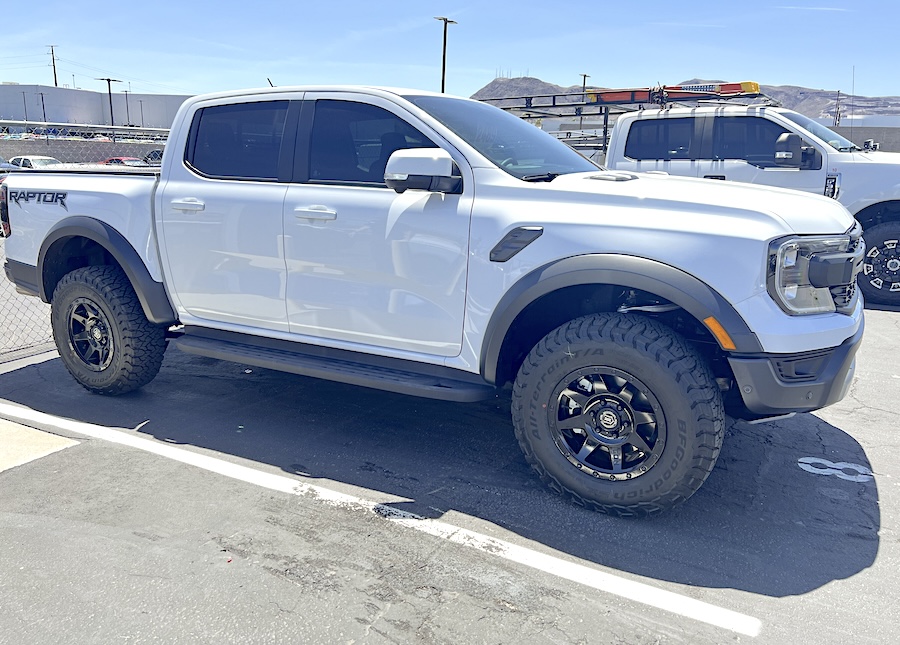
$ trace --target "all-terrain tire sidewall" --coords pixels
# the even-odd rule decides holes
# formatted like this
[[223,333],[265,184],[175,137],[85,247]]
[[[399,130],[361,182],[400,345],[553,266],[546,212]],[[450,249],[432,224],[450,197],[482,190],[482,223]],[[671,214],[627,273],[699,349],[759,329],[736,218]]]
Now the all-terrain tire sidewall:
[[892,284],[900,283],[900,269],[890,272],[879,271],[880,262],[872,257],[873,253],[886,258],[886,254],[897,255],[898,265],[900,261],[900,222],[885,222],[864,231],[864,237],[866,244],[866,255],[863,260],[863,270],[858,274],[857,282],[866,300],[889,305],[900,305],[900,291],[891,291]]
[[[547,335],[532,351],[523,364],[513,389],[512,414],[517,437],[527,459],[550,488],[580,504],[611,514],[623,516],[652,515],[678,505],[696,492],[711,472],[719,453],[724,435],[724,410],[720,392],[705,362],[674,331],[649,319],[619,314],[599,314],[573,320]],[[666,435],[665,444],[659,459],[647,471],[631,479],[612,481],[580,470],[562,454],[553,437],[551,417],[556,403],[552,398],[559,383],[574,371],[594,366],[605,366],[627,372],[651,391],[661,409]]]
[[[51,309],[51,323],[54,339],[63,364],[79,384],[94,393],[116,395],[140,388],[154,378],[160,369],[166,347],[165,328],[149,323],[129,280],[117,266],[92,266],[74,270],[62,278],[54,290]],[[71,305],[78,299],[84,299],[101,311],[108,323],[108,331],[113,347],[108,365],[98,372],[87,366],[73,346],[69,331]]]

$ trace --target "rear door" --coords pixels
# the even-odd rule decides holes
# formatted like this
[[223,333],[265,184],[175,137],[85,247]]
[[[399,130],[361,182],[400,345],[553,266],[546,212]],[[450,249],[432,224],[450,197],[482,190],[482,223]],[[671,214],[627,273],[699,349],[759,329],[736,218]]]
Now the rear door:
[[688,176],[698,176],[698,162],[705,118],[692,115],[672,116],[668,112],[658,111],[647,117],[634,120],[629,128],[624,148],[624,158],[617,160],[615,164],[615,170],[650,171],[663,171],[673,175]]
[[257,96],[240,103],[233,98],[218,106],[213,100],[195,112],[185,150],[177,152],[183,158],[173,160],[161,189],[159,231],[170,290],[181,320],[187,324],[228,323],[243,327],[288,331],[285,303],[286,267],[283,251],[283,212],[288,176],[279,176],[279,168],[289,173],[293,147],[289,114],[296,114],[282,95],[271,99]]

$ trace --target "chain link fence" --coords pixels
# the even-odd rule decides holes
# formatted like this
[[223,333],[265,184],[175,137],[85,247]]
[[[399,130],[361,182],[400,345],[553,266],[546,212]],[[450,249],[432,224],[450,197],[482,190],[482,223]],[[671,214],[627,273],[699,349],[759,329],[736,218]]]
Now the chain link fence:
[[[13,284],[0,274],[0,362],[53,348],[50,320],[50,307],[38,298],[17,294]],[[5,262],[5,240],[0,239],[0,266]]]
[[164,142],[123,140],[105,141],[70,139],[4,139],[0,134],[0,158],[27,167],[51,167],[43,164],[59,162],[70,164],[95,164],[110,160],[114,163],[150,167],[159,165]]

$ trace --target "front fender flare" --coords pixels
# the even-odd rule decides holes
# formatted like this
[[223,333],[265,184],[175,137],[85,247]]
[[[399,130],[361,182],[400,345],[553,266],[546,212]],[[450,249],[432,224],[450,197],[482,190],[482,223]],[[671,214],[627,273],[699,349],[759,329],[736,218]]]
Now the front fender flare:
[[52,289],[48,288],[45,269],[47,255],[57,242],[69,238],[80,237],[89,239],[105,249],[116,261],[123,270],[134,289],[148,320],[156,324],[174,324],[177,318],[168,298],[163,284],[153,279],[141,257],[124,236],[107,223],[86,216],[74,216],[60,221],[52,227],[42,243],[38,257],[38,270],[40,278],[40,298],[49,303],[52,296]]
[[481,373],[488,382],[495,383],[502,346],[509,330],[518,316],[529,304],[554,291],[568,287],[596,284],[612,285],[641,290],[655,294],[682,308],[700,322],[713,315],[721,324],[735,343],[737,353],[755,353],[763,351],[761,344],[744,320],[727,300],[708,285],[695,277],[679,269],[657,261],[635,256],[612,254],[591,254],[567,258],[549,263],[532,271],[517,281],[501,298],[488,324],[481,355]]

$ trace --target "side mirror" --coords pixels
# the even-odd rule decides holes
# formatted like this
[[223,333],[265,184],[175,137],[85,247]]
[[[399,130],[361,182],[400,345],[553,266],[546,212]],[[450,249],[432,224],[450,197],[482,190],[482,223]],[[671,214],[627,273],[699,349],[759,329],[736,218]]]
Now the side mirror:
[[398,150],[392,153],[386,165],[384,179],[387,186],[399,193],[412,189],[455,194],[462,193],[462,179],[449,153],[440,148],[413,148]]
[[800,168],[802,160],[802,145],[800,135],[793,133],[784,133],[778,136],[775,146],[775,164],[782,167]]

